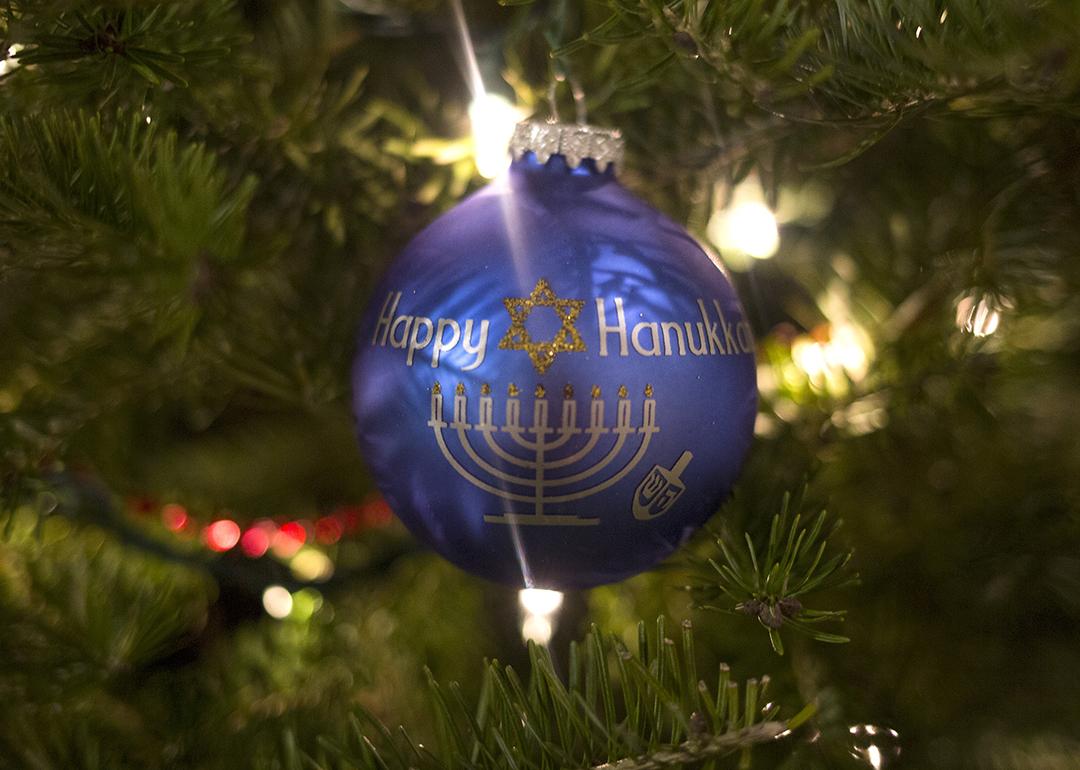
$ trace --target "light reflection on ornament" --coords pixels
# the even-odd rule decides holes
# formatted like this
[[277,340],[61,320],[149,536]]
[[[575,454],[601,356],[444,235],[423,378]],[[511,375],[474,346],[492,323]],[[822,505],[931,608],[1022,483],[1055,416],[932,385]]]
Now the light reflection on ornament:
[[469,114],[474,144],[475,160],[477,170],[481,176],[487,179],[493,179],[509,167],[510,160],[508,146],[517,125],[526,115],[501,96],[482,91],[476,94],[469,108]]
[[990,294],[973,294],[964,295],[958,302],[956,309],[956,323],[959,329],[978,337],[985,337],[994,333],[1000,325],[1001,310],[1007,307],[1008,303]]
[[868,724],[866,725],[854,725],[848,728],[852,738],[850,753],[853,757],[864,761],[875,770],[882,770],[891,766],[892,761],[899,757],[901,751],[898,732],[894,729]]
[[206,527],[205,538],[208,546],[213,550],[223,552],[232,549],[239,542],[241,531],[239,525],[234,521],[227,519],[223,519],[211,523]]
[[293,597],[287,589],[279,585],[271,585],[265,589],[262,595],[262,601],[265,611],[272,617],[278,619],[282,619],[288,616],[293,608]]

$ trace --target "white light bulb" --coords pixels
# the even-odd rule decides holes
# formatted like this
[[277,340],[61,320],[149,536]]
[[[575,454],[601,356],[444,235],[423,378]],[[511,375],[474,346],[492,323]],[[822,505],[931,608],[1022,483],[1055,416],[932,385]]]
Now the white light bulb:
[[735,204],[730,208],[716,213],[707,226],[709,237],[724,251],[742,253],[758,259],[766,259],[773,256],[779,248],[779,235],[776,216],[768,206],[759,200],[744,200]]
[[505,99],[498,95],[480,92],[469,107],[469,111],[475,150],[475,161],[478,172],[485,178],[490,179],[497,176],[509,166],[508,147],[516,125],[522,118],[522,113]]
[[23,45],[16,44],[9,47],[4,58],[0,58],[0,76],[1,76],[12,70],[16,69],[20,64],[19,60],[15,57],[19,51],[23,49]]
[[272,617],[278,619],[282,619],[286,617],[291,613],[293,606],[293,597],[287,589],[279,585],[272,585],[265,589],[262,596],[262,601],[265,611]]
[[519,603],[529,614],[545,616],[552,614],[560,607],[563,601],[563,593],[556,590],[531,588],[519,590]]
[[550,641],[553,631],[552,625],[546,618],[539,615],[528,614],[523,622],[521,631],[524,641],[532,641],[541,645],[546,644]]

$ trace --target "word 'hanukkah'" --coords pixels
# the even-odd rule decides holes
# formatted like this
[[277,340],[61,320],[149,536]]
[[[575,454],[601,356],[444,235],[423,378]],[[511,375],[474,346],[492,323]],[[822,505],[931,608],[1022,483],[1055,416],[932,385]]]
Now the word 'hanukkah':
[[[448,423],[444,416],[444,398],[440,384],[435,383],[431,391],[429,426],[444,458],[461,477],[480,489],[508,502],[525,504],[525,510],[484,516],[485,522],[498,524],[579,526],[598,524],[600,519],[573,514],[545,512],[545,506],[578,502],[613,486],[629,475],[647,453],[653,435],[659,432],[652,386],[645,387],[640,423],[634,425],[632,404],[625,386],[619,388],[614,424],[605,424],[606,405],[598,385],[592,388],[586,428],[578,425],[578,403],[571,385],[564,387],[559,425],[549,426],[550,403],[544,386],[537,386],[533,397],[531,423],[522,424],[522,405],[517,386],[510,384],[503,406],[505,416],[501,424],[495,423],[495,402],[489,385],[483,385],[474,413],[470,414],[469,400],[463,383],[456,386],[453,398],[453,418]],[[662,504],[653,509],[653,516],[670,508]]]

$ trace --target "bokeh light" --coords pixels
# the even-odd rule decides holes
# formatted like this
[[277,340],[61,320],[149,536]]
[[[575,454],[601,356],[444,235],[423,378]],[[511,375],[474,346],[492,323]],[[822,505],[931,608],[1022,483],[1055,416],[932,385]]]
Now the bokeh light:
[[469,107],[469,113],[475,150],[475,161],[478,173],[485,178],[491,179],[497,176],[509,166],[509,152],[508,147],[516,125],[523,117],[523,113],[504,98],[498,95],[480,91]]
[[238,544],[241,534],[240,526],[235,522],[229,519],[222,519],[207,525],[205,532],[205,539],[208,546],[213,550],[221,552],[228,551]]
[[277,619],[282,619],[288,616],[293,608],[293,597],[287,589],[279,585],[271,585],[264,590],[262,597],[263,606],[268,615]]
[[246,530],[241,537],[240,543],[242,551],[249,557],[254,558],[258,558],[264,555],[270,547],[271,541],[271,534],[265,526],[255,525]]
[[545,617],[538,615],[528,614],[523,621],[521,631],[522,636],[525,641],[531,641],[543,645],[549,642],[553,633],[553,628],[551,622]]
[[187,525],[190,519],[187,511],[184,506],[177,504],[166,504],[161,511],[161,515],[162,521],[165,527],[174,532],[182,531]]
[[334,569],[333,563],[326,554],[314,548],[306,547],[297,552],[290,562],[290,568],[295,577],[299,580],[311,582],[319,582],[327,580],[333,575]]
[[521,605],[528,613],[545,616],[553,613],[563,604],[563,593],[556,590],[530,588],[519,591],[519,601]]
[[307,539],[307,532],[304,526],[299,522],[294,521],[283,524],[273,536],[271,546],[275,555],[283,559],[290,559],[304,545]]
[[982,294],[972,293],[961,297],[957,303],[956,310],[956,325],[960,330],[978,337],[986,337],[991,335],[998,329],[1001,319],[1001,311],[1007,308],[1009,303],[992,294]]
[[717,198],[728,198],[725,206],[714,211],[706,227],[706,233],[709,239],[722,253],[725,263],[736,269],[746,269],[750,266],[746,258],[767,259],[775,255],[779,247],[780,239],[776,214],[765,202],[760,183],[755,176],[750,176],[736,187],[729,196],[723,196],[722,192],[717,192]]

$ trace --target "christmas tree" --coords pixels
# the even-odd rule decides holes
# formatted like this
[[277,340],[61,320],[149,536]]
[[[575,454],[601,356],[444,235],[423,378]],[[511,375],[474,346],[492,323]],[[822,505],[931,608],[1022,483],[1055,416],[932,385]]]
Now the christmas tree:
[[[1080,7],[1073,3],[635,0],[470,0],[187,0],[7,0],[0,16],[0,768],[285,768],[1060,768],[1076,766],[1080,613],[1080,409],[1078,403],[1080,196]],[[504,147],[515,122],[530,116],[619,128],[627,149],[617,171],[622,184],[687,228],[735,284],[753,329],[760,400],[753,447],[733,496],[695,537],[655,570],[589,591],[523,592],[468,576],[416,541],[377,491],[354,435],[349,376],[360,318],[376,303],[375,282],[412,235],[507,167]]]

